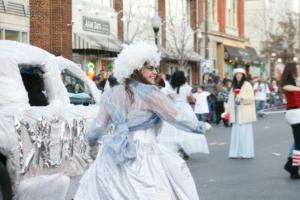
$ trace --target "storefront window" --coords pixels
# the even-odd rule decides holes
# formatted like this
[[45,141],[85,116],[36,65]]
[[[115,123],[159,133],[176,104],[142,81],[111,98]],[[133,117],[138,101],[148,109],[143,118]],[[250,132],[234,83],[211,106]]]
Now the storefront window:
[[4,39],[3,38],[3,29],[0,29],[0,40]]
[[28,43],[28,36],[27,32],[22,32],[21,35],[21,42],[26,43]]
[[5,30],[5,39],[7,40],[20,41],[20,35],[19,33],[21,32],[9,30]]

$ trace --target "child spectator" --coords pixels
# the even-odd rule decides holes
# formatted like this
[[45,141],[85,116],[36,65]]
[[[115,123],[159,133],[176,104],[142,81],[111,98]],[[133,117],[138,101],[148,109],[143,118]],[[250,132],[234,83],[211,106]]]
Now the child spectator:
[[212,93],[205,91],[203,86],[198,86],[197,88],[197,92],[192,95],[195,97],[195,104],[194,111],[199,121],[207,121],[207,117],[209,113],[209,110],[207,97]]

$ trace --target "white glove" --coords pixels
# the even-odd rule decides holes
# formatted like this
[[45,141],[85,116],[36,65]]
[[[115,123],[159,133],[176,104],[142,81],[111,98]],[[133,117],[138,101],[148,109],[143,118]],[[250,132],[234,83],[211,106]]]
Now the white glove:
[[212,129],[212,127],[209,123],[205,122],[205,130],[208,131]]

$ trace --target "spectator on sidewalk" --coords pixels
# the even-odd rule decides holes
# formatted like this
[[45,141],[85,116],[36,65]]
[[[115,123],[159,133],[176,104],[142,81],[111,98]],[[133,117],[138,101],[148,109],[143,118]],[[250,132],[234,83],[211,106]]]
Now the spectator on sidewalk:
[[273,110],[277,107],[281,106],[282,104],[282,98],[280,94],[279,88],[276,80],[272,80],[269,86],[270,94],[270,106]]
[[214,81],[216,77],[208,73],[205,73],[203,77],[203,84],[204,90],[210,93],[210,95],[208,98],[208,105],[209,109],[208,122],[216,124],[217,119],[216,116],[216,107],[215,109],[216,103],[216,84]]
[[215,105],[216,115],[216,124],[218,125],[222,119],[221,116],[221,115],[224,111],[225,94],[224,93],[225,89],[221,79],[219,79],[217,84],[216,87],[216,101]]
[[271,94],[270,93],[268,85],[266,84],[264,79],[259,79],[258,82],[255,83],[253,88],[254,90],[255,96],[256,110],[259,116],[262,117],[264,116],[263,112],[265,108],[267,99],[267,95]]
[[224,99],[224,113],[221,114],[222,119],[223,117],[223,122],[225,127],[230,127],[232,126],[230,122],[230,117],[229,113],[228,100],[229,94],[232,88],[232,81],[229,79],[227,79],[227,81],[225,83],[223,95]]
[[194,111],[199,121],[205,121],[206,123],[209,112],[208,101],[208,96],[210,96],[210,93],[206,91],[205,91],[203,86],[198,86],[197,88],[197,92],[192,95],[195,97],[195,104]]

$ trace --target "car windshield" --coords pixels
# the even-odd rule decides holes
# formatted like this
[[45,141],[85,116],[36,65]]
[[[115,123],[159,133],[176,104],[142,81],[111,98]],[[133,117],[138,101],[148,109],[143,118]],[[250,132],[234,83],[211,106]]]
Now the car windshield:
[[61,74],[61,77],[64,84],[68,92],[69,97],[70,99],[70,103],[76,105],[84,105],[95,104],[95,102],[93,98],[90,94],[88,86],[81,80],[77,77],[76,77],[70,72],[68,70],[64,70]]

